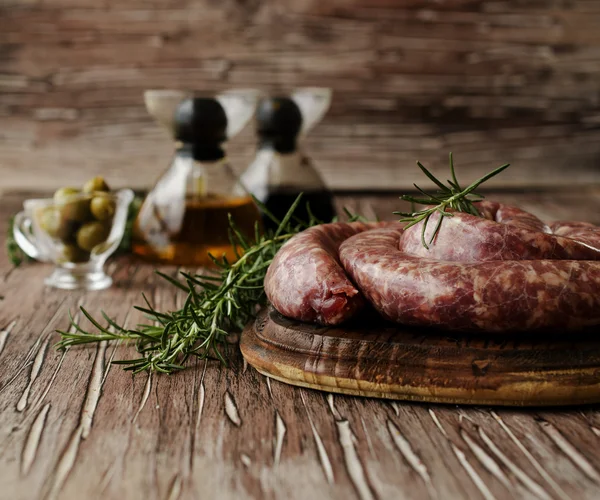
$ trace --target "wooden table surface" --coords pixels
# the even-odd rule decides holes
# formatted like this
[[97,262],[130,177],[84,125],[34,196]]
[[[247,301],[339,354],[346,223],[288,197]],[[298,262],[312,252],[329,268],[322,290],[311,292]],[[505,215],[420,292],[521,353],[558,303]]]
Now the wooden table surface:
[[[121,257],[108,264],[117,285],[108,291],[84,293],[48,290],[41,279],[51,271],[49,265],[29,264],[12,270],[4,254],[0,261],[0,498],[13,500],[46,498],[79,499],[277,498],[296,499],[498,498],[592,499],[600,496],[600,413],[597,408],[585,407],[562,410],[531,410],[415,404],[329,395],[273,382],[246,366],[235,348],[230,369],[213,362],[198,361],[185,371],[172,376],[140,374],[134,377],[109,361],[128,357],[130,347],[107,345],[58,352],[52,347],[58,338],[55,329],[68,327],[67,313],[83,305],[94,313],[103,310],[131,326],[141,318],[130,306],[139,303],[142,290],[161,308],[174,308],[183,298],[153,275],[152,267]],[[600,188],[535,194],[501,193],[493,198],[518,203],[546,219],[577,218],[600,224]],[[387,218],[398,205],[396,197],[339,198],[339,202],[370,216],[377,214]],[[5,231],[8,214],[16,212],[24,196],[7,194],[0,198],[0,229]]]

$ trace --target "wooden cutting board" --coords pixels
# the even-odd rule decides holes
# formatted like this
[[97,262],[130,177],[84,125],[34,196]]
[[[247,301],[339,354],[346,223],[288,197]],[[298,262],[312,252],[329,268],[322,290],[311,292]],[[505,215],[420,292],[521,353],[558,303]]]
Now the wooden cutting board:
[[346,327],[324,327],[289,320],[270,308],[262,311],[254,322],[244,330],[241,340],[241,350],[245,359],[261,373],[286,383],[331,392],[382,398],[447,403],[528,406],[546,406],[600,403],[600,337],[597,330],[575,335],[563,332],[501,335],[467,335],[384,323],[377,319],[366,319]]

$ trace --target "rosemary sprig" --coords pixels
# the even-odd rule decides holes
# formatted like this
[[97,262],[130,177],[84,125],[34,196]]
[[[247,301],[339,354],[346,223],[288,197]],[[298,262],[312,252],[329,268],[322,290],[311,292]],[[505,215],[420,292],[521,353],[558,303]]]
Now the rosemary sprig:
[[[474,192],[483,183],[508,168],[510,164],[505,164],[490,172],[463,189],[457,179],[455,171],[452,153],[449,153],[449,160],[451,180],[447,180],[448,187],[437,178],[419,162],[416,163],[423,173],[439,188],[434,194],[428,193],[414,183],[415,187],[424,197],[417,197],[409,195],[402,195],[400,199],[411,203],[411,212],[394,212],[395,215],[402,215],[400,222],[407,222],[407,228],[422,222],[421,235],[421,240],[424,247],[428,249],[438,232],[445,217],[452,217],[452,213],[445,210],[450,209],[479,216],[480,215],[473,202],[481,201],[485,196]],[[429,220],[437,211],[440,215],[428,244],[425,236]],[[415,209],[415,204],[426,205],[427,208],[417,211]]]
[[14,224],[14,216],[10,218],[8,225],[5,243],[5,247],[6,253],[10,261],[14,267],[18,267],[24,262],[32,260],[28,255],[23,252],[17,243],[14,238],[13,230]]
[[239,230],[230,216],[230,237],[233,248],[242,248],[243,252],[233,264],[225,258],[213,260],[220,270],[217,276],[182,273],[182,282],[157,271],[161,278],[188,294],[184,306],[179,310],[172,312],[158,312],[143,295],[145,306],[135,306],[136,309],[146,314],[150,322],[139,325],[134,329],[125,329],[102,311],[104,326],[82,306],[80,310],[96,329],[95,333],[85,330],[71,317],[72,332],[59,331],[62,338],[56,347],[61,348],[105,340],[134,341],[140,357],[115,362],[136,373],[146,370],[169,373],[182,369],[190,357],[215,358],[226,364],[226,337],[231,330],[241,330],[257,311],[257,307],[266,303],[263,284],[267,269],[278,250],[289,239],[303,229],[321,222],[312,215],[309,221],[298,221],[293,215],[301,200],[301,194],[292,205],[282,221],[278,221],[259,200],[255,200],[265,214],[277,224],[277,230],[261,234],[257,224],[254,241],[250,241]]
[[128,208],[127,218],[123,236],[116,253],[129,253],[132,247],[133,227],[134,223],[143,201],[143,196],[137,192]]

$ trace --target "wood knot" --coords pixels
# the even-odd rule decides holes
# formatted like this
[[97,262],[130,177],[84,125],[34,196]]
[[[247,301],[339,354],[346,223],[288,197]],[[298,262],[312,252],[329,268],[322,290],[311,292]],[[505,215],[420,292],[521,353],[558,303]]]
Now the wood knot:
[[474,360],[472,363],[472,370],[474,375],[477,376],[485,376],[491,364],[489,360],[483,360]]

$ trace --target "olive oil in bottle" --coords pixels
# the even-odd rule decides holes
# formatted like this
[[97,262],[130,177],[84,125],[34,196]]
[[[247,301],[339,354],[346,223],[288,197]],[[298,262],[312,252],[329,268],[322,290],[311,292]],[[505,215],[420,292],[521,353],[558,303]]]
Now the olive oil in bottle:
[[229,242],[229,214],[233,219],[243,234],[251,239],[254,235],[255,223],[260,220],[260,214],[250,195],[241,188],[221,148],[222,143],[240,130],[253,114],[258,93],[254,91],[239,91],[219,95],[215,98],[184,99],[178,104],[174,113],[173,126],[174,137],[178,142],[173,162],[145,199],[134,226],[133,252],[144,258],[157,262],[180,265],[209,266],[213,265],[208,253],[218,257],[226,256],[229,261],[236,260],[235,250]]
[[[280,220],[284,217],[288,210],[299,194],[303,192],[303,198],[295,213],[298,219],[308,221],[310,217],[307,207],[307,202],[310,207],[310,211],[317,219],[329,223],[336,213],[332,196],[310,159],[298,148],[298,140],[322,119],[329,106],[331,98],[331,90],[324,88],[300,88],[289,97],[276,97],[263,99],[259,105],[256,117],[259,143],[257,154],[254,161],[242,175],[240,181],[243,186],[265,205],[268,210]],[[275,228],[275,223],[263,213],[264,227]]]

